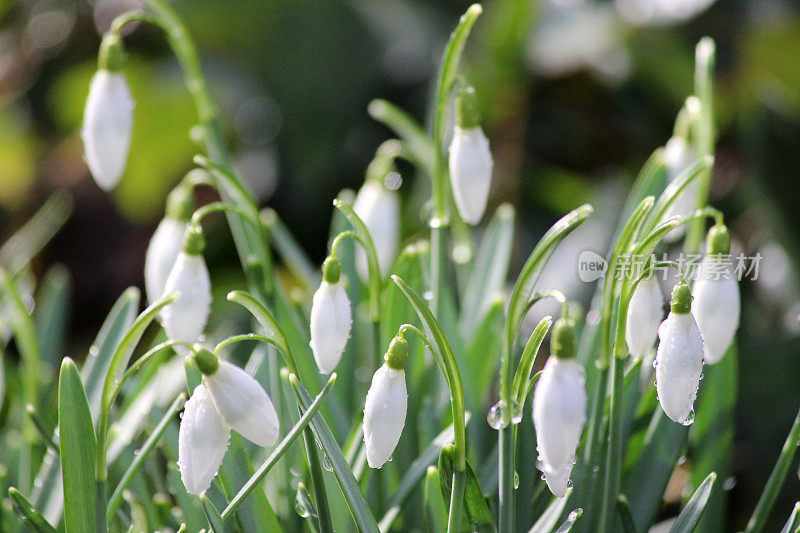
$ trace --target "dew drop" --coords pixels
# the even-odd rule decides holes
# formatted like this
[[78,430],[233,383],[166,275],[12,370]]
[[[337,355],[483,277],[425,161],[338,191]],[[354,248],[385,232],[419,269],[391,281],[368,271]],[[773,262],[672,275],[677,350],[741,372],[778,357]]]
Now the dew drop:
[[517,402],[513,400],[513,405],[511,423],[514,425],[518,424],[522,421],[523,415],[523,406]]
[[520,480],[520,478],[517,472],[515,470],[514,475],[514,481],[513,479],[514,484],[514,488],[515,490],[519,488]]
[[573,486],[573,483],[571,479],[568,479],[567,483],[567,487],[569,488]]
[[688,426],[690,425],[694,422],[695,418],[695,414],[694,410],[691,410],[685,419],[681,422],[684,426]]
[[333,467],[327,455],[326,454],[323,458],[323,466],[327,471],[331,472],[333,471]]
[[487,416],[487,422],[492,428],[498,430],[503,429],[508,426],[505,420],[505,406],[502,400],[496,403],[490,410]]
[[423,298],[427,301],[432,301],[433,299],[433,292],[431,291],[427,291],[423,294]]
[[731,476],[731,477],[726,478],[723,485],[723,489],[726,491],[730,491],[731,490],[736,486],[737,482],[736,478]]
[[545,474],[542,474],[540,477],[540,478],[542,481],[546,481],[546,478]]
[[310,517],[310,513],[302,500],[302,497],[299,491],[298,492],[295,499],[295,510],[300,517],[305,518]]
[[653,360],[652,365],[653,368],[657,368],[658,364],[658,360]]

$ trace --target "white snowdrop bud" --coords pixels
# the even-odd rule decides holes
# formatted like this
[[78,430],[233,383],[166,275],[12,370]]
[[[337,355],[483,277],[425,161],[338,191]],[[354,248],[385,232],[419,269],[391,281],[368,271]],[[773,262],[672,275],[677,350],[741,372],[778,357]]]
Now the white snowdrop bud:
[[405,423],[408,396],[406,387],[404,367],[408,351],[407,342],[396,336],[391,342],[385,358],[385,363],[375,372],[366,398],[363,423],[363,432],[368,464],[372,468],[380,468],[391,456],[399,441]]
[[310,319],[311,347],[318,367],[321,373],[329,375],[337,366],[350,334],[352,320],[350,303],[346,293],[340,281],[340,262],[332,257],[328,257],[323,265],[323,280],[319,288],[314,295]]
[[197,343],[193,348],[193,360],[204,375],[204,382],[215,406],[227,424],[235,431],[252,442],[263,447],[271,447],[277,442],[279,435],[279,422],[278,415],[268,395],[257,381],[244,370],[226,361],[218,360],[216,356]]
[[640,357],[646,355],[653,346],[657,337],[658,329],[663,317],[663,309],[664,301],[660,286],[655,276],[651,275],[638,283],[629,304],[627,315],[626,330],[626,341],[631,354]]
[[133,117],[133,101],[126,81],[119,69],[122,53],[120,39],[115,36],[107,36],[103,41],[100,54],[100,68],[92,78],[86,103],[81,134],[84,144],[86,162],[98,186],[107,191],[113,189],[117,184],[124,170],[131,140]]
[[472,225],[478,224],[485,210],[490,188],[493,163],[488,140],[479,125],[474,90],[470,87],[461,90],[456,100],[456,124],[449,150],[449,169],[452,188],[456,205],[462,219]]
[[572,324],[561,318],[554,327],[551,342],[552,355],[548,360],[535,387],[533,402],[533,418],[539,455],[537,466],[544,474],[547,485],[555,496],[561,498],[565,496],[575,459],[575,452],[582,432],[586,417],[586,403],[585,380],[583,368],[574,358],[574,330]]
[[[197,227],[185,229],[183,249],[179,254],[165,284],[164,293],[169,295],[177,290],[180,294],[177,299],[165,307],[161,312],[162,323],[168,338],[189,343],[195,343],[202,335],[210,311],[211,295],[209,274],[202,255],[204,240],[201,231]],[[175,347],[181,353],[185,353],[186,349],[180,346]]]
[[[365,225],[372,239],[376,252],[381,276],[385,276],[389,271],[397,253],[399,234],[399,201],[397,192],[386,188],[383,183],[373,180],[367,180],[359,191],[353,205],[353,209]],[[368,280],[368,270],[366,256],[361,247],[357,247],[355,260],[357,272],[362,280]]]
[[704,357],[706,363],[714,364],[722,358],[733,340],[740,319],[740,297],[738,285],[730,258],[730,238],[725,226],[713,226],[707,235],[707,253],[701,264],[698,277],[693,287],[695,299],[692,311],[704,341]]
[[163,295],[167,279],[178,256],[182,249],[185,230],[192,213],[191,189],[186,186],[178,186],[170,193],[167,204],[166,215],[159,224],[149,243],[145,259],[144,276],[147,299],[150,304]]
[[659,328],[659,344],[654,365],[656,369],[656,386],[659,403],[669,418],[685,425],[690,425],[694,419],[693,407],[702,373],[703,359],[703,340],[699,329],[691,312],[692,296],[687,285],[680,283],[672,290],[671,311]]
[[178,466],[184,486],[189,494],[202,495],[209,487],[220,466],[229,443],[230,429],[214,405],[205,385],[200,384],[195,389],[190,399],[186,402],[179,429],[178,450]]
[[[675,136],[671,138],[667,143],[664,150],[664,159],[668,181],[672,182],[694,163],[697,158],[693,150],[684,138]],[[663,216],[663,221],[674,216],[686,217],[694,211],[697,197],[697,183],[694,179],[674,200]],[[674,242],[678,240],[685,234],[686,226],[682,224],[671,231],[663,239],[668,242]]]

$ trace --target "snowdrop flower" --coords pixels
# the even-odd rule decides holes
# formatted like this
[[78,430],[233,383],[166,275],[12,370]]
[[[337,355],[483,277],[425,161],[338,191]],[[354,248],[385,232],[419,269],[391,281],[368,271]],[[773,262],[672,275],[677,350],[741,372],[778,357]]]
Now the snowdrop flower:
[[279,421],[277,413],[268,395],[257,381],[244,370],[226,361],[220,360],[212,353],[200,345],[194,344],[192,359],[203,374],[203,380],[213,403],[227,425],[245,438],[262,447],[271,447],[277,442],[279,434]]
[[124,170],[131,140],[133,116],[133,101],[126,81],[120,70],[122,52],[122,45],[118,36],[109,35],[104,38],[101,48],[99,63],[100,67],[91,80],[88,97],[84,111],[83,125],[81,133],[84,144],[85,158],[93,177],[100,188],[107,191],[113,189],[117,184]]
[[638,283],[629,304],[626,325],[626,341],[631,354],[640,357],[646,355],[653,346],[657,337],[658,331],[663,315],[663,307],[664,301],[659,283],[653,274]]
[[[210,309],[211,298],[209,274],[202,255],[204,245],[204,238],[200,227],[190,227],[185,230],[183,246],[165,283],[164,293],[170,294],[176,291],[180,293],[177,299],[163,309],[161,313],[162,323],[168,338],[191,344],[198,340],[203,332]],[[178,345],[175,349],[184,354],[186,349]]]
[[533,417],[539,455],[537,466],[543,473],[547,484],[553,494],[561,499],[565,496],[574,462],[575,453],[585,421],[586,400],[584,369],[574,358],[574,330],[571,323],[562,318],[557,321],[553,329],[551,340],[551,356],[548,360],[536,385],[533,402]]
[[192,214],[193,207],[190,187],[181,185],[175,188],[170,194],[167,201],[166,216],[159,224],[149,243],[145,258],[144,275],[147,299],[150,304],[163,295],[167,279],[183,246],[183,239],[187,224]]
[[405,422],[407,407],[407,392],[404,368],[408,352],[407,342],[397,335],[392,341],[385,356],[385,363],[375,372],[366,398],[363,423],[363,431],[368,464],[372,468],[380,468],[391,456],[399,441]]
[[[695,153],[683,137],[674,136],[667,143],[664,149],[664,159],[668,181],[671,182],[678,178],[682,173],[692,165],[696,159]],[[674,216],[686,217],[694,211],[697,193],[697,182],[694,180],[684,188],[664,214],[663,221]],[[686,226],[680,225],[668,233],[664,240],[668,242],[674,242],[678,240],[685,234]]]
[[208,489],[220,466],[228,446],[230,435],[230,428],[215,407],[205,385],[200,383],[195,389],[190,399],[186,402],[179,429],[178,446],[178,466],[184,486],[189,493],[200,496]]
[[[397,191],[387,189],[385,185],[378,180],[368,179],[359,191],[353,205],[353,210],[363,221],[372,239],[376,251],[381,277],[387,274],[397,253],[399,234],[399,200]],[[356,265],[357,271],[362,280],[368,280],[368,270],[366,256],[363,250],[359,246],[356,251]]]
[[475,94],[473,87],[467,87],[460,92],[456,100],[456,124],[449,152],[449,167],[451,183],[455,201],[458,211],[463,220],[470,224],[475,225],[480,221],[485,209],[489,193],[493,163],[488,141],[479,124]]
[[739,323],[740,309],[739,287],[730,260],[730,237],[725,225],[717,225],[710,229],[707,238],[707,252],[701,264],[698,277],[694,285],[695,300],[692,311],[704,341],[704,357],[706,363],[713,364],[719,361],[725,354],[732,341]]
[[659,328],[659,344],[654,365],[656,369],[656,388],[660,405],[669,418],[685,425],[690,425],[694,419],[693,404],[696,397],[703,366],[703,338],[692,314],[692,295],[687,285],[681,281],[673,290],[671,297],[671,311]]
[[329,374],[336,368],[349,337],[352,322],[350,302],[340,280],[340,262],[333,257],[328,257],[323,265],[323,280],[319,288],[314,295],[310,320],[311,345],[317,365],[321,373]]

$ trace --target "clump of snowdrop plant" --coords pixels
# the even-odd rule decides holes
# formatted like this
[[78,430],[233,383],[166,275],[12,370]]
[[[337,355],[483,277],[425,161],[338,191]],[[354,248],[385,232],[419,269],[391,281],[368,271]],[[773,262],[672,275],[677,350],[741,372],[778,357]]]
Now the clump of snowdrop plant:
[[551,356],[548,360],[535,387],[533,402],[533,416],[539,457],[536,465],[542,472],[549,489],[556,497],[561,498],[565,496],[575,459],[575,453],[586,418],[586,401],[585,380],[583,367],[575,360],[575,338],[574,327],[567,319],[561,318],[554,324],[551,340]]
[[147,300],[151,303],[163,295],[168,277],[183,247],[184,235],[193,211],[193,205],[191,188],[186,185],[180,185],[171,192],[168,198],[165,216],[160,222],[149,243],[145,258],[144,277]]
[[328,257],[325,261],[322,268],[322,281],[320,286],[314,294],[310,319],[311,347],[318,367],[321,373],[330,374],[337,366],[349,337],[352,321],[350,302],[341,282],[341,263],[334,257]]
[[659,344],[654,364],[656,369],[656,387],[660,405],[670,419],[681,424],[688,425],[694,421],[693,407],[697,394],[703,368],[703,339],[692,312],[692,295],[687,285],[683,281],[674,287],[671,297],[669,314],[658,330]]
[[716,225],[709,230],[706,245],[706,254],[700,266],[697,278],[693,287],[694,301],[692,311],[703,338],[705,363],[715,364],[722,358],[733,340],[739,323],[740,305],[739,289],[730,257],[730,238],[727,228],[723,225]]
[[81,135],[84,143],[85,159],[94,178],[99,187],[107,191],[113,189],[121,178],[128,155],[132,133],[133,113],[133,101],[126,81],[121,69],[123,51],[121,41],[117,35],[108,35],[103,40],[99,60],[99,68],[92,78],[85,108]]
[[463,220],[473,225],[478,224],[485,210],[490,187],[493,163],[488,140],[480,126],[475,93],[472,87],[466,86],[460,91],[455,101],[456,111],[456,124],[449,150],[449,158],[450,178],[455,202],[459,213]]

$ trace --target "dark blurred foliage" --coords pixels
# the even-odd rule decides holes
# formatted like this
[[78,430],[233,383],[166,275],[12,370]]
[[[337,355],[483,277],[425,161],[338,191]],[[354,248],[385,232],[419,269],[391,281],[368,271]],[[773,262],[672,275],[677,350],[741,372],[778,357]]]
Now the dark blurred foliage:
[[[775,0],[722,0],[695,15],[643,25],[624,20],[624,6],[693,4],[637,0],[593,3],[571,0],[535,3],[490,0],[467,50],[467,76],[477,87],[497,166],[490,208],[506,200],[516,205],[520,222],[520,258],[556,216],[584,201],[598,201],[609,209],[602,219],[610,226],[631,180],[650,153],[669,138],[675,115],[692,89],[694,43],[707,34],[717,40],[717,112],[719,140],[711,202],[725,211],[735,237],[735,249],[763,255],[759,280],[744,282],[735,478],[724,483],[730,490],[731,527],[742,527],[777,455],[800,397],[798,266],[800,208],[800,10],[794,2]],[[378,96],[397,103],[425,122],[437,60],[448,34],[467,4],[453,0],[274,0],[232,0],[221,2],[195,0],[176,3],[199,47],[241,171],[263,204],[273,206],[315,260],[323,258],[333,196],[344,187],[357,188],[375,149],[390,133],[368,117],[367,103]],[[101,0],[94,4],[80,0],[1,0],[0,11],[0,235],[6,239],[55,188],[67,187],[77,199],[72,219],[39,260],[37,271],[57,261],[65,264],[74,278],[74,349],[84,348],[115,298],[127,285],[142,285],[142,264],[148,238],[162,213],[165,193],[187,171],[198,148],[189,137],[195,113],[162,36],[152,28],[132,27],[126,42],[130,54],[125,69],[136,102],[134,138],[126,175],[112,196],[99,191],[83,163],[79,127],[89,79],[94,70],[99,37],[115,14],[138,6],[137,0]],[[221,228],[209,251],[212,272],[236,271],[233,248]],[[800,489],[797,477],[792,475],[776,508],[776,523],[788,515]],[[408,193],[408,219],[420,223],[421,195]],[[404,190],[427,187],[406,168]],[[602,250],[603,232],[592,246]]]

